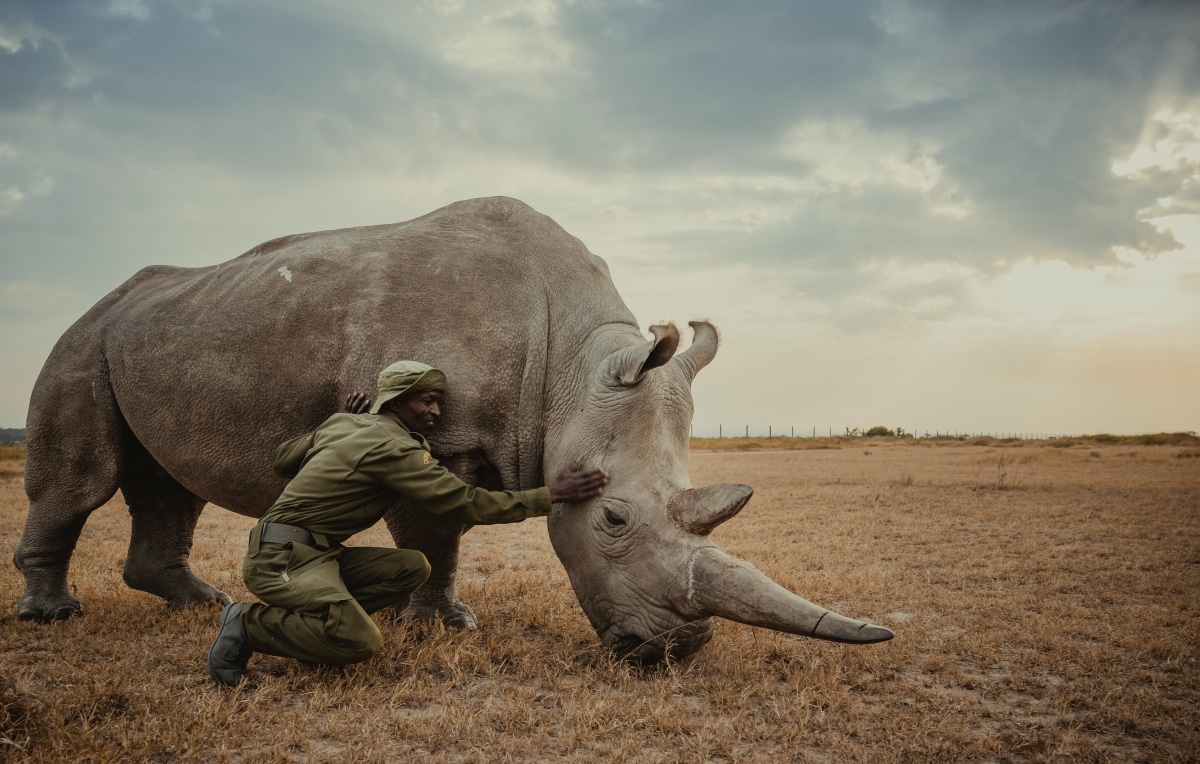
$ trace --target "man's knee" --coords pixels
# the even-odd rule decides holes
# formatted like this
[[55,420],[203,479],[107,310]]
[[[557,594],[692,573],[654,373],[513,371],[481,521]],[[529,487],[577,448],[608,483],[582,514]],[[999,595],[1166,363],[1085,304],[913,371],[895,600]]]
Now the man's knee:
[[378,628],[372,624],[369,630],[365,630],[364,638],[361,642],[349,648],[345,648],[341,650],[343,657],[342,663],[357,663],[365,661],[371,658],[380,650],[382,643],[382,635]]
[[424,554],[417,550],[399,549],[396,553],[396,567],[393,578],[398,581],[403,581],[414,589],[424,584],[431,574],[431,566]]
[[431,574],[431,566],[428,560],[423,553],[417,552],[419,559],[414,561],[414,573],[418,587],[424,584],[428,579]]
[[378,652],[382,644],[382,634],[371,618],[351,603],[338,603],[330,607],[330,627],[325,636],[326,648],[337,656],[334,662],[346,664],[362,662],[369,659]]

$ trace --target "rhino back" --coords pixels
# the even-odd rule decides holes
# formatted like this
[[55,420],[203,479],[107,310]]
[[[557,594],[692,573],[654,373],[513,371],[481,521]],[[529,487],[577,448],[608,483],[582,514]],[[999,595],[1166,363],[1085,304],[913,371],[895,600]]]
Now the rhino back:
[[634,321],[612,285],[603,262],[549,219],[514,199],[494,198],[461,202],[405,223],[313,233],[273,240],[221,265],[195,269],[152,267],[139,273],[93,309],[87,331],[100,343],[116,402],[132,433],[175,479],[201,497],[241,513],[261,515],[284,484],[269,471],[270,454],[278,442],[313,427],[336,409],[347,390],[372,390],[379,368],[403,357],[442,367],[449,379],[443,423],[431,441],[439,457],[478,452],[494,466],[506,487],[530,487],[540,481],[541,438],[546,398],[556,379],[552,369],[598,325]]

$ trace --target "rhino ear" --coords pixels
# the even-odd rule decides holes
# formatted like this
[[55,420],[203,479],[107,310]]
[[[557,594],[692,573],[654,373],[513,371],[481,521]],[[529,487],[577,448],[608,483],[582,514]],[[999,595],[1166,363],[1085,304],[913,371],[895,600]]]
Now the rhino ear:
[[719,335],[715,327],[707,321],[690,321],[689,326],[694,330],[694,337],[692,345],[677,357],[676,362],[683,370],[688,379],[692,380],[701,368],[707,365],[716,354],[719,343]]
[[622,386],[632,386],[637,384],[648,371],[666,364],[674,355],[680,340],[679,330],[673,324],[651,325],[650,330],[654,339],[643,345],[636,345],[615,352],[609,358],[607,364],[610,377]]

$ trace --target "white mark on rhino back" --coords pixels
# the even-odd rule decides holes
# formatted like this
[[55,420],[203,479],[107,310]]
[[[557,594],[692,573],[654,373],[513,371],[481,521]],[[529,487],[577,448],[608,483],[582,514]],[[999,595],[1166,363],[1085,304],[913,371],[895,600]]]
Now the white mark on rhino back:
[[291,271],[285,266],[281,266],[278,268],[278,272],[287,282],[291,283],[293,279],[293,275]]

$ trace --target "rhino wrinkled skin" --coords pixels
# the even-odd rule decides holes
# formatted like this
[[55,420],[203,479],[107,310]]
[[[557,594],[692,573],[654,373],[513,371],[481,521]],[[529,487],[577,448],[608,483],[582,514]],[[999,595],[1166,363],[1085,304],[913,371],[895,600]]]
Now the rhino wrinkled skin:
[[[694,344],[676,356],[680,332],[672,325],[653,326],[647,342],[610,280],[606,264],[549,218],[510,198],[487,198],[456,203],[408,222],[281,237],[220,265],[200,268],[147,267],[107,296],[71,327],[55,346],[36,383],[28,417],[26,484],[31,510],[13,559],[28,584],[17,608],[20,618],[49,621],[82,612],[66,583],[69,560],[87,515],[121,490],[132,517],[131,541],[123,573],[128,586],[163,597],[172,606],[230,600],[191,571],[188,561],[196,519],[207,501],[254,518],[270,507],[285,483],[269,469],[274,445],[317,426],[351,390],[372,390],[378,371],[398,358],[423,361],[446,371],[445,417],[430,440],[436,458],[466,481],[492,489],[532,489],[577,460],[609,470],[613,478],[603,498],[555,508],[548,521],[551,540],[587,616],[608,649],[646,662],[691,654],[711,638],[711,615],[835,641],[876,643],[892,632],[830,613],[779,587],[747,564],[723,554],[707,539],[712,528],[737,512],[751,496],[748,486],[691,487],[686,474],[692,378],[717,352],[717,331],[707,322],[693,322]],[[399,499],[385,520],[398,546],[423,550],[434,572],[410,604],[410,614],[473,629],[475,614],[456,597],[455,576],[462,525],[438,520]]]

